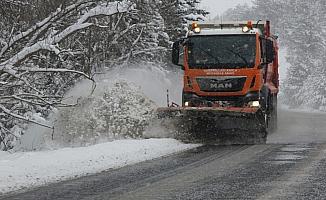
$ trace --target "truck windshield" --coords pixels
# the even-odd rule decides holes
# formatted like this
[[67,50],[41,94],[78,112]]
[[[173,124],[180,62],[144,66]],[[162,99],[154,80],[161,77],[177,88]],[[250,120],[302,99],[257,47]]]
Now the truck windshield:
[[192,69],[197,69],[201,68],[210,69],[216,69],[239,68],[253,68],[255,64],[256,44],[256,39],[255,35],[216,35],[212,36],[195,36],[190,38],[188,44],[189,67]]

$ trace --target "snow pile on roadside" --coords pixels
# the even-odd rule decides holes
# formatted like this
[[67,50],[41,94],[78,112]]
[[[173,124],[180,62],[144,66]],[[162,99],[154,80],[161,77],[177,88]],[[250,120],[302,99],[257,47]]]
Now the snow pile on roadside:
[[0,152],[0,159],[4,157],[5,156],[7,156],[11,154],[9,152],[1,151]]
[[129,138],[141,138],[144,130],[153,116],[156,105],[144,95],[136,85],[123,80],[115,82],[113,85],[106,89],[102,95],[95,95],[90,97],[80,98],[77,106],[63,109],[59,112],[55,124],[56,129],[54,134],[55,140],[61,144],[67,144],[70,146],[83,146],[116,139]]
[[[182,71],[173,72],[167,70],[160,66],[145,64],[140,64],[137,66],[121,67],[111,70],[104,74],[100,74],[96,76],[96,89],[92,95],[92,82],[85,80],[80,82],[66,94],[65,103],[70,104],[79,103],[76,107],[61,108],[49,118],[47,125],[55,125],[55,131],[35,125],[31,125],[22,138],[15,150],[34,150],[84,146],[110,141],[123,138],[136,138],[141,137],[143,131],[149,122],[153,111],[160,106],[166,106],[166,91],[169,90],[170,100],[180,104],[182,89]],[[159,135],[157,132],[151,135]],[[161,130],[154,130],[158,132]]]
[[149,139],[145,140],[119,140],[87,147],[71,148],[66,148],[52,151],[30,152],[18,152],[11,154],[4,152],[0,152],[0,194],[21,189],[25,189],[31,187],[39,186],[47,183],[60,181],[78,177],[92,173],[102,172],[101,171],[124,166],[147,160],[197,147],[199,145],[189,144],[182,144],[181,142],[171,139]]

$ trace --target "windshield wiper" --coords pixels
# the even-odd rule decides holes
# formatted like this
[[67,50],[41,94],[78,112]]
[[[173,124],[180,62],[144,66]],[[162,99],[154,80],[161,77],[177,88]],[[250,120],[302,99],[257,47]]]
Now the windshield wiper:
[[226,50],[232,53],[244,61],[246,65],[246,67],[249,67],[249,63],[248,62],[240,53],[236,52],[233,51],[233,50],[226,48]]

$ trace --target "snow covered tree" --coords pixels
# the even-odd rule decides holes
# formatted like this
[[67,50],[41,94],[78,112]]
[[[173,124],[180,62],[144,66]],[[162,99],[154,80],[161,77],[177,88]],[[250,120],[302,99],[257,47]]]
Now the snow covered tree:
[[204,17],[209,13],[203,9],[200,9],[199,7],[199,3],[202,1],[200,0],[179,0],[178,3],[178,8],[179,16],[181,17],[183,25],[181,26],[182,30],[180,31],[183,31],[187,29],[187,23],[193,21],[203,21],[207,18]]
[[130,51],[129,49],[126,53],[127,58],[126,58],[125,62],[145,62],[160,63],[165,59],[168,46],[169,46],[170,39],[168,35],[165,31],[165,25],[164,20],[159,12],[159,8],[163,2],[156,0],[151,1],[135,0],[135,7],[138,12],[138,16],[133,23],[137,24],[132,33],[129,37],[132,41],[128,44]]
[[[320,65],[323,65],[322,59],[324,58],[325,46],[321,41],[325,40],[325,35],[323,36],[321,31],[324,27],[319,23],[325,14],[325,11],[322,7],[322,1],[308,2],[296,1],[294,2],[290,2],[291,9],[286,16],[289,26],[285,31],[286,37],[286,42],[289,46],[288,53],[288,61],[290,64],[285,85],[285,91],[286,102],[292,106],[304,106],[316,108],[316,102],[322,103],[321,101],[314,98],[322,94],[318,94],[318,90],[320,79],[318,74],[322,73]],[[315,95],[311,95],[310,89],[313,89]],[[312,104],[306,103],[308,102],[315,102]],[[297,13],[296,16],[292,14]],[[315,99],[311,101],[308,99]]]
[[170,60],[171,54],[171,50],[172,42],[176,41],[179,38],[184,36],[186,32],[187,28],[187,24],[193,21],[202,21],[206,19],[205,16],[209,13],[202,9],[199,8],[200,0],[161,0],[161,3],[157,6],[159,7],[158,12],[162,16],[164,24],[164,32],[169,36],[170,40],[169,42],[164,42],[163,46],[167,48],[166,57],[165,62],[171,65]]
[[159,7],[159,12],[162,17],[164,21],[165,32],[169,35],[171,41],[175,41],[179,36],[181,29],[180,27],[182,23],[182,20],[179,15],[178,6],[179,5],[177,0],[162,0],[162,2],[160,6]]
[[[65,106],[61,102],[65,88],[71,81],[77,80],[80,76],[92,79],[89,73],[91,70],[84,70],[82,49],[71,49],[73,45],[67,46],[72,40],[69,38],[77,33],[83,34],[83,30],[92,27],[101,27],[102,25],[97,22],[96,17],[117,15],[127,13],[133,9],[132,5],[129,1],[104,3],[88,1],[77,1],[64,8],[59,8],[41,21],[30,27],[25,30],[19,30],[14,33],[10,34],[8,38],[3,37],[0,48],[0,117],[0,145],[1,149],[7,149],[12,147],[12,141],[19,137],[23,132],[22,126],[18,126],[19,121],[32,122],[42,125],[37,119],[35,113],[46,116],[46,113],[54,106]],[[78,41],[75,37],[74,42]]]
[[27,124],[31,122],[47,126],[38,120],[47,117],[54,107],[69,106],[62,103],[63,96],[78,80],[85,78],[92,80],[95,73],[118,66],[126,67],[130,64],[135,63],[148,62],[160,65],[169,63],[170,58],[169,53],[172,41],[183,33],[185,20],[202,20],[207,13],[197,7],[200,0],[125,0],[121,1],[83,0],[60,0],[56,1],[42,0],[5,0],[0,2],[0,33],[0,149],[9,149],[13,147],[15,140],[23,134]]

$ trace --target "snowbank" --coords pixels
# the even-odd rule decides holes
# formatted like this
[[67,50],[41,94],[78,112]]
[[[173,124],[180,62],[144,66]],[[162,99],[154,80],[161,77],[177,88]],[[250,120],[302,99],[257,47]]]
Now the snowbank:
[[11,154],[4,152],[0,152],[0,194],[25,188],[39,186],[47,183],[65,180],[78,177],[92,173],[102,172],[101,171],[124,166],[166,155],[193,148],[199,146],[192,144],[184,144],[172,139],[148,139],[146,140],[119,140],[87,147],[71,148],[66,148],[52,151],[30,152],[18,152]]
[[111,86],[101,95],[94,95],[90,97],[80,98],[78,105],[74,107],[61,109],[58,114],[55,126],[54,138],[56,142],[66,146],[85,146],[102,142],[106,142],[111,140],[127,138],[142,138],[143,133],[149,122],[154,116],[154,112],[156,105],[141,92],[140,88],[126,81],[120,80]]
[[[19,145],[16,146],[15,150],[29,150],[52,149],[67,147],[87,146],[123,138],[141,138],[144,130],[153,116],[153,111],[160,106],[166,106],[166,92],[169,90],[170,101],[180,104],[181,100],[182,86],[182,71],[173,72],[166,70],[162,67],[148,64],[139,64],[138,66],[120,67],[109,71],[104,74],[100,74],[95,77],[97,82],[95,92],[91,94],[93,84],[86,80],[79,83],[66,94],[65,103],[70,104],[78,103],[76,107],[61,108],[54,114],[50,118],[47,124],[54,125],[55,129],[54,131],[34,125],[31,125],[27,131],[22,137]],[[152,135],[158,135],[158,133],[152,133]]]

